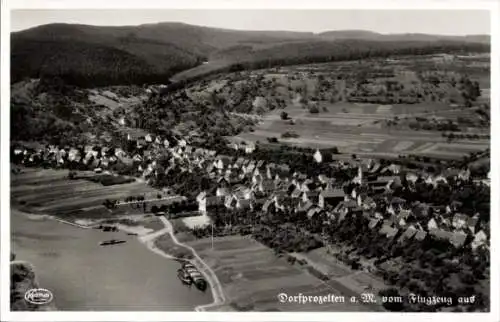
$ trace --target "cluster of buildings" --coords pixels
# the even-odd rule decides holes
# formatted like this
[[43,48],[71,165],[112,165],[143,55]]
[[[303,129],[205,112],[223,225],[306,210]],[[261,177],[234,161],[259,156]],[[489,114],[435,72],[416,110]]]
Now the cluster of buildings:
[[[106,169],[117,163],[127,164],[138,174],[148,180],[152,179],[162,173],[167,175],[171,170],[192,172],[196,169],[203,171],[213,184],[214,188],[200,193],[196,198],[199,212],[203,214],[219,208],[268,212],[305,213],[310,220],[318,216],[327,218],[327,222],[341,222],[349,216],[358,214],[368,219],[370,228],[391,239],[400,240],[433,238],[446,241],[458,248],[469,246],[474,249],[488,246],[487,228],[477,214],[464,214],[457,212],[457,204],[438,207],[418,202],[409,202],[390,193],[403,185],[400,166],[394,164],[385,167],[373,160],[357,161],[353,163],[336,162],[333,166],[345,169],[357,167],[357,175],[349,182],[339,182],[324,175],[309,177],[305,174],[292,171],[288,165],[271,163],[244,157],[235,158],[230,156],[218,155],[216,151],[193,147],[181,138],[173,146],[168,140],[148,135],[137,139],[128,137],[137,147],[131,155],[120,148],[87,146],[79,148],[49,146],[39,149],[14,148],[14,157],[19,162],[33,162],[38,159],[62,166],[71,162],[80,163],[92,169]],[[449,173],[434,175],[422,173],[406,173],[405,188],[411,190],[417,179],[433,186],[447,182],[451,175],[459,182],[469,182],[470,172],[457,170]],[[321,152],[315,151],[313,161],[320,163],[322,159]],[[158,164],[159,156],[167,159],[168,166]]]

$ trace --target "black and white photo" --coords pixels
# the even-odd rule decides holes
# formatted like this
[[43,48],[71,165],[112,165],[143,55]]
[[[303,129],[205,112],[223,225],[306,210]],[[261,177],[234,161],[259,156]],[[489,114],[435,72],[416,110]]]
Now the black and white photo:
[[35,314],[82,312],[71,319],[78,320],[93,312],[193,312],[198,318],[214,312],[223,319],[260,311],[259,320],[274,314],[365,313],[452,313],[455,318],[467,313],[497,314],[493,280],[497,281],[497,267],[492,266],[496,198],[490,192],[495,185],[492,144],[494,112],[492,67],[494,43],[492,9],[418,8],[226,9],[207,8],[8,8],[7,40],[9,69],[2,68],[2,128],[2,191],[2,246],[2,271],[10,287],[9,314]]

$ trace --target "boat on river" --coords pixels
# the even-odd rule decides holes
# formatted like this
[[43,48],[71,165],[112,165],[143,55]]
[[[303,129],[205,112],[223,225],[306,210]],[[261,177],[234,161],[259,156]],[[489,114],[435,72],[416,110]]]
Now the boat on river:
[[101,246],[106,246],[110,245],[121,244],[126,242],[125,240],[121,240],[111,239],[112,240],[107,240],[100,243]]
[[178,277],[181,281],[183,283],[187,285],[195,285],[200,291],[204,291],[208,288],[208,283],[200,272],[193,264],[189,263],[184,263],[180,269],[178,269]]

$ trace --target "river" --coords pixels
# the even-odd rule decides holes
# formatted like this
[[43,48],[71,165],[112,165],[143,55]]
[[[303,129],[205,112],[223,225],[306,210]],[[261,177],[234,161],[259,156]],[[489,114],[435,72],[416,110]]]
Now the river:
[[[29,216],[12,209],[11,214],[11,250],[16,253],[16,259],[29,261],[34,265],[40,286],[49,290],[54,294],[54,299],[58,310],[95,311],[193,311],[196,306],[212,303],[212,296],[209,289],[204,293],[181,284],[176,275],[180,265],[175,261],[167,259],[152,252],[134,236],[127,235],[123,232],[105,232],[93,229],[82,229],[58,222],[48,218]],[[128,241],[123,244],[100,247],[99,242],[108,239],[118,239]]]

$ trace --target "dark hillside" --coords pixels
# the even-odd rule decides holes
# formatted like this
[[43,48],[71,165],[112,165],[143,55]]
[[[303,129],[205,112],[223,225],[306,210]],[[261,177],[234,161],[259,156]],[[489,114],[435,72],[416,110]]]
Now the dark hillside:
[[[28,78],[35,78],[45,75],[59,76],[71,83],[82,86],[98,86],[116,84],[166,83],[170,77],[176,73],[198,67],[202,70],[208,69],[201,63],[206,62],[218,68],[227,68],[236,63],[247,63],[244,68],[269,64],[295,64],[305,62],[319,62],[343,59],[359,59],[369,57],[398,54],[402,52],[411,54],[430,53],[441,51],[471,50],[488,51],[490,45],[473,43],[489,40],[489,36],[447,37],[420,34],[402,35],[383,35],[367,31],[334,31],[317,34],[302,32],[272,31],[242,31],[196,26],[180,23],[159,23],[134,26],[109,27],[65,24],[51,24],[11,33],[12,83]],[[443,43],[442,39],[456,41]]]

